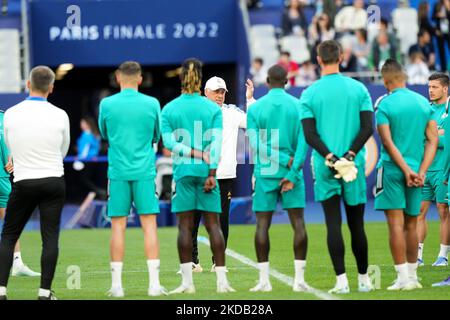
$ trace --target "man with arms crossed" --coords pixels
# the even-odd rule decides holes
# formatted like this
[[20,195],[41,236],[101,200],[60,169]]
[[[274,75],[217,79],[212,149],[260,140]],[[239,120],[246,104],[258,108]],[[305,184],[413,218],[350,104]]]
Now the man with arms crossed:
[[159,256],[159,244],[157,236],[157,215],[159,211],[159,201],[155,189],[155,156],[153,145],[160,140],[160,104],[155,98],[139,93],[138,88],[142,81],[142,72],[141,67],[137,62],[128,61],[121,64],[116,73],[116,77],[121,89],[120,93],[103,99],[100,104],[99,127],[102,137],[109,142],[108,161],[109,194],[108,207],[108,215],[111,219],[111,262],[112,284],[109,294],[113,297],[124,297],[124,291],[122,285],[122,272],[125,247],[125,232],[132,203],[134,203],[144,234],[144,246],[149,274],[148,296],[158,296],[167,294],[166,290],[160,285],[159,274],[160,261]]
[[426,172],[433,161],[438,145],[438,134],[436,122],[433,118],[433,109],[424,97],[406,88],[407,77],[401,65],[393,59],[388,59],[382,67],[381,72],[385,86],[389,94],[379,101],[376,113],[377,127],[383,147],[378,167],[375,202],[375,210],[384,210],[389,228],[389,241],[397,275],[395,282],[387,289],[391,291],[418,289],[422,287],[417,278],[417,258],[418,246],[417,217],[420,212],[421,196],[421,188],[424,184]]

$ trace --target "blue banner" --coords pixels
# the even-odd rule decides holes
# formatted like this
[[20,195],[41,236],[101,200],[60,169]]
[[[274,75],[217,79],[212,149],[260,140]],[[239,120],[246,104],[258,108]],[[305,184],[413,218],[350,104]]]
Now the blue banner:
[[238,61],[236,34],[238,22],[240,18],[237,1],[231,0],[170,0],[131,0],[73,1],[35,0],[29,2],[31,25],[32,65],[42,64],[54,66],[64,63],[72,63],[76,66],[114,66],[126,60],[135,60],[145,65],[178,65],[187,57],[196,57],[208,63],[226,63]]

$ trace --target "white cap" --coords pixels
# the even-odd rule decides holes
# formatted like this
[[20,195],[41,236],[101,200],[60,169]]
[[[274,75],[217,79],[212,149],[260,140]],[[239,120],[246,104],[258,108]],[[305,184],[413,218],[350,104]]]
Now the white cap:
[[215,91],[219,89],[223,89],[228,92],[225,81],[222,78],[214,76],[207,81],[205,85],[205,89],[209,89],[210,90]]

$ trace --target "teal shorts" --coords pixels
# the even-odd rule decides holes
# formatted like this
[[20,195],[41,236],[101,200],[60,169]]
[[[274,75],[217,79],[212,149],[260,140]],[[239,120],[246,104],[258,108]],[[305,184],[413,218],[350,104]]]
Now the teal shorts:
[[258,177],[255,181],[255,189],[253,195],[253,199],[252,208],[254,212],[271,212],[275,210],[278,201],[281,197],[281,202],[283,209],[304,208],[305,206],[305,187],[303,178],[296,184],[295,184],[293,189],[285,193],[281,193],[281,188],[279,185],[281,178],[264,178]]
[[212,191],[207,193],[203,190],[206,177],[201,177],[187,176],[175,181],[173,179],[172,188],[172,212],[177,213],[196,210],[207,212],[221,213],[221,201],[219,184],[216,179],[216,187]]
[[0,208],[6,208],[10,193],[11,193],[11,185],[9,177],[2,177],[4,178],[0,178]]
[[420,210],[422,199],[422,188],[416,187],[407,187],[403,172],[394,164],[385,162],[378,168],[377,175],[375,202],[375,210],[403,210],[406,215],[413,216],[417,216],[420,214]]
[[360,204],[364,204],[367,202],[365,168],[364,164],[358,165],[357,168],[358,172],[356,180],[347,183],[342,179],[336,179],[332,170],[323,163],[317,161],[313,161],[312,171],[314,182],[314,189],[315,201],[320,202],[327,200],[336,195],[343,197],[345,203],[351,206],[355,206]]
[[137,214],[159,214],[159,198],[156,192],[154,179],[150,179],[148,180],[122,181],[123,180],[109,180],[108,191],[109,195],[108,204],[108,217],[125,217],[129,215],[133,202],[136,209]]
[[434,201],[438,203],[447,203],[447,191],[448,187],[443,183],[444,181],[443,170],[439,171],[431,171],[427,172],[426,179],[424,185],[422,189],[422,200],[425,201],[430,201],[430,202]]

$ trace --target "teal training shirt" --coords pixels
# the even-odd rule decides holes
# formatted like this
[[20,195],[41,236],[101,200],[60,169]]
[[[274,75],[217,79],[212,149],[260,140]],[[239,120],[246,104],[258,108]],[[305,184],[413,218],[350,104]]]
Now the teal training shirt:
[[[373,108],[371,98],[367,89],[361,82],[337,73],[324,76],[302,92],[300,100],[301,114],[302,119],[314,118],[316,122],[317,131],[321,139],[330,151],[334,154],[339,157],[343,156],[351,147],[361,128],[360,121],[360,112],[365,111],[369,111],[373,112]],[[358,165],[365,163],[365,147],[357,155],[354,162]],[[315,150],[313,156],[316,163],[325,161],[323,157]]]
[[[433,119],[433,109],[426,98],[406,88],[400,88],[393,91],[382,99],[379,104],[376,113],[377,126],[384,125],[389,125],[393,141],[395,145],[402,155],[405,161],[411,169],[417,171],[421,164],[424,152],[424,141],[426,138],[425,132],[428,122]],[[382,146],[380,162],[393,162],[386,150]]]
[[[252,105],[247,114],[247,131],[254,156],[255,167],[254,172],[255,177],[274,178],[286,178],[295,183],[301,178],[302,169],[308,148],[304,136],[300,118],[300,114],[299,101],[284,90],[280,88],[274,88]],[[291,170],[288,167],[288,162],[292,156],[294,159]]]
[[[218,105],[197,93],[193,94],[183,94],[170,102],[163,108],[162,115],[162,135],[164,146],[171,151],[174,162],[174,179],[177,181],[186,176],[207,177],[210,169],[217,169],[220,157],[222,138],[222,111]],[[192,149],[210,153],[210,163],[209,165],[201,159],[194,159],[189,156]]]
[[152,145],[160,140],[160,105],[157,99],[143,94],[133,89],[124,89],[119,93],[103,99],[100,104],[99,127],[102,137],[109,142],[108,159],[108,175],[109,179],[130,181],[151,179],[156,175],[155,168],[155,153]]
[[[444,139],[445,139],[444,135],[439,135],[439,142],[435,157],[431,165],[427,171],[439,171],[444,169],[445,156],[444,153],[444,144],[445,146]],[[432,118],[436,121],[438,130],[444,129],[445,120],[447,116],[445,108],[446,108],[446,103],[442,104],[432,104],[434,112]]]
[[4,112],[0,110],[0,163],[1,166],[0,171],[0,178],[9,178],[10,174],[5,170],[5,165],[6,165],[8,161],[9,151],[6,145],[6,143],[4,135]]

